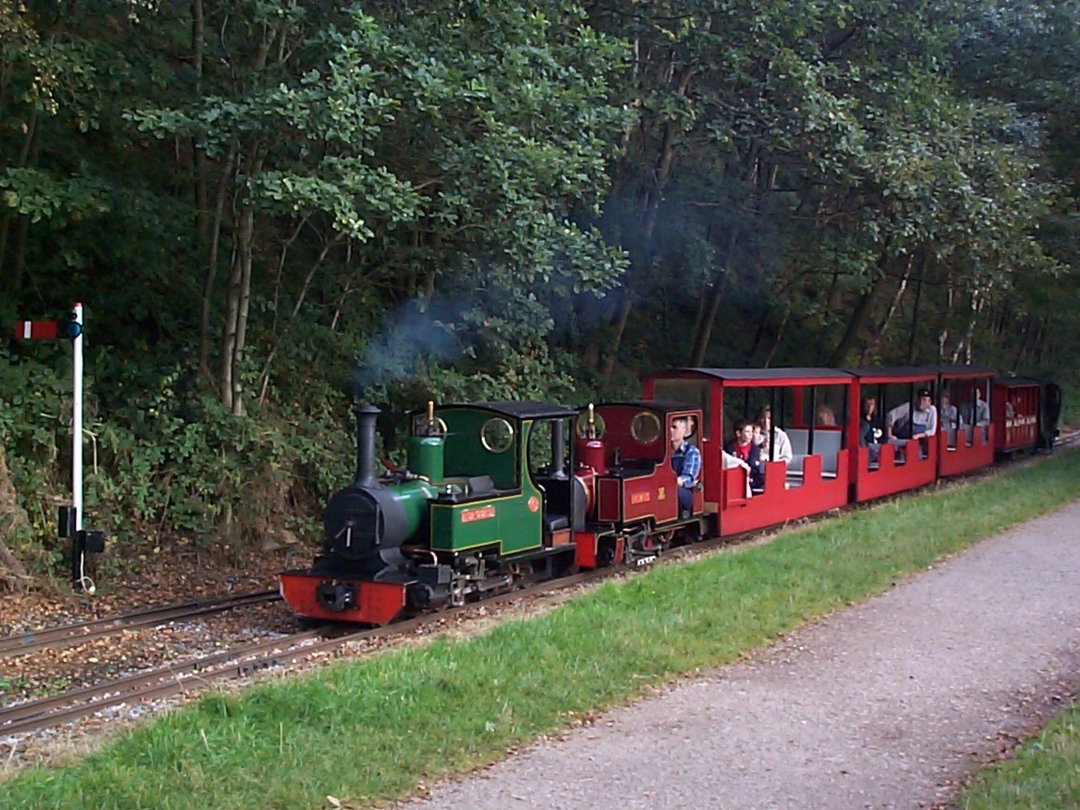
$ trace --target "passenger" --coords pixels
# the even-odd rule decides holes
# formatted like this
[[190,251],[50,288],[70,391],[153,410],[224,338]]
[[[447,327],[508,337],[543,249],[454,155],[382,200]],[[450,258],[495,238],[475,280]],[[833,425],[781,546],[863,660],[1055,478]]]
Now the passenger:
[[734,436],[725,446],[725,451],[741,460],[745,463],[749,464],[753,442],[753,426],[748,420],[739,420],[734,424]]
[[920,456],[925,458],[928,452],[928,439],[937,433],[938,417],[936,406],[933,405],[931,391],[927,388],[921,388],[917,391],[915,408],[912,412],[910,402],[904,402],[889,411],[886,417],[886,431],[891,442],[901,443],[896,440],[920,438]]
[[951,400],[948,393],[942,392],[940,400],[939,416],[942,428],[945,432],[947,439],[947,445],[949,449],[955,449],[957,444],[957,434],[963,422],[959,414],[958,408],[951,404]]
[[835,414],[831,406],[823,403],[817,407],[816,411],[815,422],[816,426],[825,427],[833,427],[837,425]]
[[983,397],[983,390],[977,386],[974,390],[975,399],[973,404],[964,405],[962,416],[967,423],[982,427],[988,426],[990,422],[990,410],[988,402]]
[[756,422],[752,424],[752,440],[750,482],[752,490],[759,492],[764,491],[765,477],[769,456],[768,444],[765,438],[764,427],[761,423]]
[[942,427],[946,429],[956,429],[963,423],[960,419],[957,407],[951,404],[950,397],[948,393],[942,393],[939,414]]
[[764,467],[761,448],[753,443],[754,425],[746,420],[739,420],[735,425],[734,437],[725,447],[726,452],[742,462],[748,472],[748,483],[751,490],[764,488]]
[[868,462],[871,467],[876,467],[879,463],[881,439],[883,435],[882,423],[877,410],[877,401],[875,397],[864,397],[861,402],[860,435],[859,442],[861,447],[868,447]]
[[694,431],[690,417],[682,416],[673,418],[670,427],[670,439],[672,451],[671,464],[676,476],[678,488],[677,496],[679,508],[679,517],[686,518],[691,515],[693,504],[693,490],[697,483],[701,469],[701,454],[699,448],[685,439]]
[[761,441],[764,445],[769,457],[775,461],[783,461],[790,464],[794,456],[791,442],[785,431],[772,425],[771,407],[767,404],[759,411],[759,419],[761,430]]

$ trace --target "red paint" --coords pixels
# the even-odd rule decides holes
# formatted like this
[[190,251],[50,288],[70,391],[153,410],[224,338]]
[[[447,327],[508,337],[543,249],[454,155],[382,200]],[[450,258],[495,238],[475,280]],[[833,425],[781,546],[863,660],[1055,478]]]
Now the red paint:
[[949,450],[947,431],[940,431],[938,437],[939,475],[944,476],[956,475],[972,471],[989,465],[993,462],[995,426],[991,424],[985,427],[977,426],[972,429],[970,446],[969,446],[967,429],[963,427],[956,431],[955,447]]
[[1000,379],[994,381],[991,408],[993,425],[1000,426],[995,435],[995,449],[1002,453],[1013,453],[1018,451],[1035,449],[1038,437],[1038,424],[1040,389],[1040,384],[1037,380],[1023,379]]
[[927,485],[936,479],[938,441],[934,437],[928,441],[928,457],[920,460],[918,448],[921,441],[914,439],[909,441],[905,449],[905,464],[897,464],[896,447],[890,444],[881,444],[879,454],[879,467],[875,470],[869,470],[869,449],[858,447],[858,459],[852,475],[855,493],[854,501],[860,502]]
[[52,340],[57,338],[58,334],[58,325],[56,321],[21,321],[16,324],[14,331],[15,338],[19,340]]
[[461,512],[461,523],[468,523],[492,519],[496,516],[496,510],[494,505],[487,505],[487,506],[471,509],[466,509]]
[[[382,583],[363,580],[334,578],[294,571],[283,573],[280,578],[280,590],[283,598],[293,611],[302,616],[330,621],[351,622],[379,625],[386,624],[395,618],[405,606],[405,586],[395,583]],[[320,604],[316,596],[316,587],[325,582],[351,585],[357,587],[357,607],[341,611],[330,611]]]
[[597,535],[591,532],[579,532],[574,535],[575,549],[575,562],[578,567],[582,569],[596,569],[597,543]]
[[[848,498],[848,451],[844,448],[838,453],[836,478],[822,477],[822,460],[820,455],[809,455],[804,458],[802,486],[787,488],[786,463],[782,461],[767,462],[764,491],[747,499],[745,485],[746,472],[739,467],[722,470],[724,482],[724,496],[720,503],[720,536],[728,536],[818,513],[846,505]],[[712,459],[712,464],[719,467],[719,462]]]
[[598,477],[597,482],[597,519],[603,522],[622,522],[622,517],[620,480],[612,478]]

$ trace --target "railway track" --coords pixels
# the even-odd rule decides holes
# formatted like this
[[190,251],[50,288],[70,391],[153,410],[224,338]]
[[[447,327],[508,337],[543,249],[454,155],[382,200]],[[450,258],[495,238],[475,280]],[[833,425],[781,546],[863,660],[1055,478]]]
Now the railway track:
[[41,630],[13,634],[0,640],[0,659],[30,653],[39,650],[69,646],[124,631],[155,626],[171,622],[215,614],[243,607],[281,600],[278,590],[265,590],[233,595],[224,595],[136,611],[84,622]]
[[387,626],[360,630],[335,626],[317,628],[283,637],[251,643],[205,657],[193,659],[49,697],[22,703],[0,709],[0,739],[56,726],[114,707],[170,697],[201,690],[211,685],[249,676],[259,671],[291,663],[320,653],[331,652],[349,642],[404,636],[435,622],[463,614],[480,606],[493,606],[510,601],[542,595],[600,579],[611,574],[613,568],[542,583],[491,597],[482,602],[413,617]]

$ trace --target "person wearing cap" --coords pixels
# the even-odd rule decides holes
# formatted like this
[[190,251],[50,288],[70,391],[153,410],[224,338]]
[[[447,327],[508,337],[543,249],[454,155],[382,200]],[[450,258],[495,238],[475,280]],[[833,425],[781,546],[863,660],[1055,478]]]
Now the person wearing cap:
[[932,401],[932,395],[928,388],[923,387],[917,390],[914,411],[910,402],[904,402],[887,412],[885,423],[889,440],[897,439],[926,438],[936,434],[938,423],[938,412]]

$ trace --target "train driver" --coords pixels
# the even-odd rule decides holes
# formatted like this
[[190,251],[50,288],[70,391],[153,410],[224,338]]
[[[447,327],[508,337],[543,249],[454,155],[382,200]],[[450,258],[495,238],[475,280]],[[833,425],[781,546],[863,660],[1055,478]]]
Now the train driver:
[[693,499],[693,489],[697,482],[701,469],[701,453],[697,446],[686,440],[693,432],[693,423],[689,416],[677,416],[672,421],[670,427],[670,439],[672,451],[671,463],[676,476],[678,491],[679,516],[683,518],[689,517],[692,511]]

